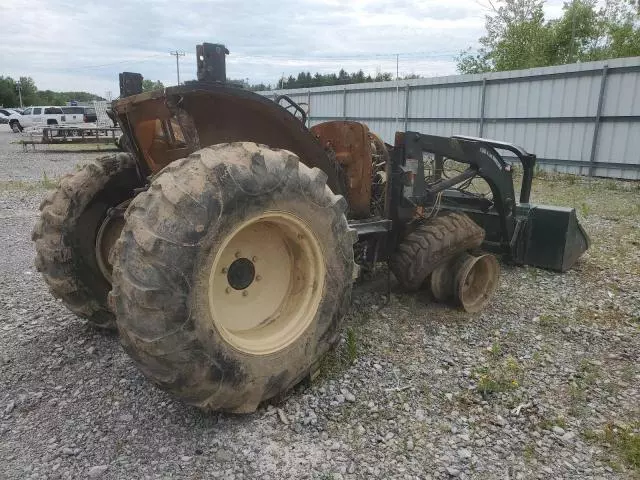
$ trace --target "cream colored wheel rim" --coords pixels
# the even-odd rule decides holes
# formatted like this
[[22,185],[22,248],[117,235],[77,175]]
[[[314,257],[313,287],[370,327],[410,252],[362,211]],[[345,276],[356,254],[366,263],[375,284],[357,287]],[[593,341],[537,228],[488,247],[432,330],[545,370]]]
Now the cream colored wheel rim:
[[283,212],[268,212],[242,224],[229,235],[218,251],[214,259],[209,280],[209,305],[213,324],[224,339],[238,350],[254,355],[268,355],[282,350],[299,338],[307,329],[315,317],[323,293],[325,274],[325,267],[320,243],[309,227],[296,216]]

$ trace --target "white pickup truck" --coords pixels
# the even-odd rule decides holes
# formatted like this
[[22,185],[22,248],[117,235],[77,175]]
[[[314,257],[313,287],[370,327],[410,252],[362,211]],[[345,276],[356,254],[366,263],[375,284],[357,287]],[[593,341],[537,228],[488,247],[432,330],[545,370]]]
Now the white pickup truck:
[[26,108],[21,114],[10,115],[8,119],[9,125],[14,132],[19,133],[25,128],[32,127],[40,127],[50,125],[56,125],[82,123],[84,120],[82,115],[68,115],[63,112],[62,107],[50,106],[34,106]]

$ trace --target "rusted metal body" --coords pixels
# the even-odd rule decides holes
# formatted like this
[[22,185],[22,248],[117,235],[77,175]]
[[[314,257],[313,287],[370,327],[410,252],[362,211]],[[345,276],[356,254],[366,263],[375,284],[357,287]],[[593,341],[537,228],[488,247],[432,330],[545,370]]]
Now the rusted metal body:
[[119,122],[126,134],[134,140],[134,147],[146,166],[147,174],[154,174],[170,163],[206,146],[227,142],[250,141],[289,150],[302,158],[308,166],[321,168],[329,177],[328,184],[333,191],[344,195],[349,201],[349,215],[353,218],[364,218],[371,215],[372,176],[374,167],[373,154],[388,155],[381,140],[370,132],[363,123],[342,121],[327,122],[314,126],[309,130],[286,110],[261,96],[245,90],[220,84],[210,83],[169,88],[165,90],[143,93],[125,98],[113,105]]
[[369,129],[364,124],[351,121],[333,121],[319,124],[310,129],[311,133],[315,136],[326,151],[331,152],[335,156],[335,160],[344,168],[347,184],[348,195],[351,215],[355,218],[361,218],[370,216],[370,205],[372,181],[372,153]]
[[132,147],[139,158],[144,160],[142,175],[147,176],[157,172],[172,161],[182,158],[199,149],[211,145],[231,142],[248,141],[288,150],[294,153],[309,166],[321,169],[328,175],[328,185],[334,192],[348,196],[343,170],[325,151],[322,146],[303,124],[283,108],[266,98],[249,91],[219,83],[197,83],[144,93],[124,98],[115,103],[114,108],[123,131],[132,141]]

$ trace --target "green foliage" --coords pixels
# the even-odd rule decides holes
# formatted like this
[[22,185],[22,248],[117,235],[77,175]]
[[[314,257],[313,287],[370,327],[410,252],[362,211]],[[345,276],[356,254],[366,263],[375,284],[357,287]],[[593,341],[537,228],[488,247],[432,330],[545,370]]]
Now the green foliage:
[[502,392],[518,389],[522,381],[523,373],[522,368],[514,357],[509,356],[504,361],[492,363],[481,367],[477,369],[472,373],[477,383],[476,390],[486,399],[491,393]]
[[486,17],[486,33],[479,41],[482,47],[475,53],[470,50],[462,52],[457,59],[457,70],[462,73],[477,73],[520,69],[569,63],[640,55],[640,7],[631,0],[607,0],[603,8],[598,8],[596,0],[573,0],[564,4],[562,18],[545,20],[543,10],[544,0],[500,0],[494,4],[492,14]]
[[12,77],[0,77],[0,105],[7,107],[20,107],[20,101],[17,86],[19,82],[22,95],[22,101],[24,106],[37,105],[64,105],[73,100],[81,102],[89,102],[95,100],[103,100],[103,98],[87,92],[56,92],[49,90],[38,90],[32,77],[20,77],[17,83]]
[[143,92],[147,92],[148,91],[164,89],[164,84],[160,81],[154,81],[146,79],[144,79],[142,83],[142,88]]
[[351,363],[355,362],[358,356],[358,348],[356,334],[353,328],[349,327],[346,333],[346,342],[348,358]]
[[[290,76],[286,79],[281,79],[278,83],[277,88],[282,89],[289,89],[341,85],[389,81],[394,80],[396,76],[387,72],[379,72],[373,76],[365,73],[361,70],[353,73],[349,73],[342,69],[337,73],[325,74],[316,73],[312,76],[311,72],[302,72],[298,73],[297,77]],[[401,77],[403,79],[411,79],[420,78],[420,76],[415,74],[412,74]]]
[[19,101],[18,94],[15,81],[10,77],[6,77],[0,76],[0,105],[7,107],[19,106]]
[[[600,442],[608,449],[612,451],[625,462],[628,466],[640,473],[640,433],[637,432],[640,427],[640,422],[636,422],[632,425],[624,425],[616,423],[609,423],[605,425],[603,430],[598,431],[592,430],[583,431],[583,436],[587,441]],[[610,465],[616,463],[609,460]]]

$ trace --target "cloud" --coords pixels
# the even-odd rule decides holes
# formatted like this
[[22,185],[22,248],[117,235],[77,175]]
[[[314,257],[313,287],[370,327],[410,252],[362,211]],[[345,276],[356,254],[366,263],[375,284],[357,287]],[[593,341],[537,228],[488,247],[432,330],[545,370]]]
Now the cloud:
[[32,76],[40,89],[69,90],[86,90],[103,95],[108,89],[117,95],[117,74],[122,71],[136,71],[153,80],[158,79],[169,85],[175,83],[175,58],[168,55],[171,50],[183,50],[188,54],[181,58],[181,76],[183,80],[195,78],[195,45],[204,41],[225,43],[232,53],[228,58],[228,77],[247,78],[252,82],[274,83],[283,75],[295,74],[301,70],[326,72],[340,70],[395,71],[396,53],[400,53],[400,71],[430,76],[455,73],[454,57],[459,51],[476,44],[483,31],[483,8],[473,0],[449,0],[445,3],[435,0],[281,0],[244,1],[220,0],[107,2],[92,0],[31,0],[27,2],[14,0],[0,4],[0,16],[3,20],[3,41],[0,45],[0,75]]

